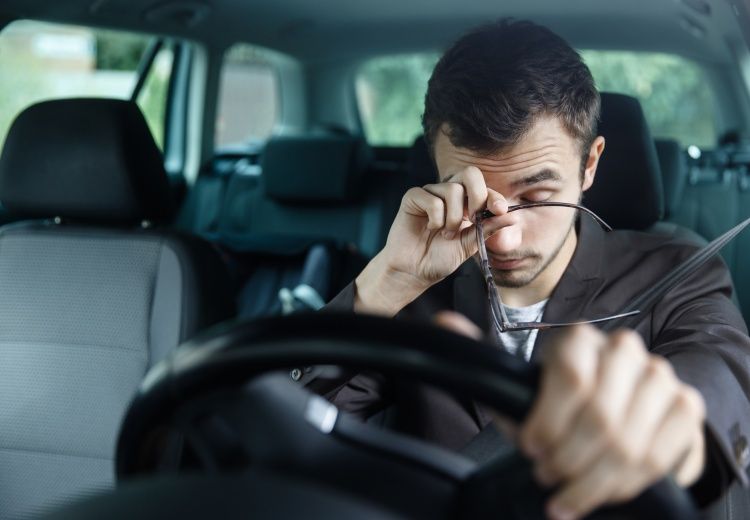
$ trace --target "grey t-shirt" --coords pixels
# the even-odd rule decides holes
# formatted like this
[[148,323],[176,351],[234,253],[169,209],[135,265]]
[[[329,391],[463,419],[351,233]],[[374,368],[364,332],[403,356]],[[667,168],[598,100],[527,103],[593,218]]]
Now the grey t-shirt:
[[[529,362],[532,353],[538,330],[523,330],[521,331],[511,331],[499,334],[499,342],[503,349],[515,356],[521,357]],[[537,303],[524,307],[511,307],[503,305],[505,311],[508,317],[511,322],[531,322],[540,321],[548,300],[546,299]]]

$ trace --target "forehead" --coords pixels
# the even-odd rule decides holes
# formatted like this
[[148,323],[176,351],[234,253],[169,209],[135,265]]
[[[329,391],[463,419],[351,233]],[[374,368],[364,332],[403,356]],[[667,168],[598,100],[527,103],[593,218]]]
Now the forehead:
[[439,131],[434,144],[435,161],[442,179],[450,173],[466,166],[476,166],[486,175],[509,177],[510,182],[517,176],[526,175],[544,169],[554,169],[563,177],[572,174],[578,175],[580,159],[580,146],[577,140],[569,135],[556,117],[540,117],[516,144],[491,154],[484,154],[464,148],[453,146],[444,131]]

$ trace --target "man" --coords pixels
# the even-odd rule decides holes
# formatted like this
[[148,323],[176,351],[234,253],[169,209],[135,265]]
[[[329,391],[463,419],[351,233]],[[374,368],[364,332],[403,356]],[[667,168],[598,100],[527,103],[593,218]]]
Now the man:
[[[693,252],[695,247],[667,237],[622,231],[606,233],[586,216],[569,208],[545,207],[508,212],[510,205],[547,201],[577,204],[595,179],[597,165],[606,143],[596,132],[600,101],[591,74],[577,53],[549,30],[530,23],[504,20],[477,29],[456,42],[439,61],[429,82],[423,119],[424,130],[440,177],[438,182],[407,191],[384,248],[327,308],[393,316],[431,313],[442,308],[458,312],[439,314],[438,322],[475,337],[486,335],[506,351],[542,361],[543,377],[539,396],[530,414],[517,431],[521,449],[534,461],[537,481],[558,488],[546,507],[549,517],[561,520],[581,517],[602,504],[627,501],[669,472],[703,502],[717,496],[731,472],[744,483],[747,460],[736,453],[750,425],[747,391],[750,345],[743,320],[730,301],[731,280],[719,259],[702,268],[701,273],[667,294],[635,329],[605,334],[591,324],[569,327],[555,335],[526,330],[493,336],[488,328],[485,286],[475,258],[478,250],[473,217],[485,209],[492,215],[482,223],[495,283],[511,318],[520,322],[592,319],[611,314]],[[396,402],[403,411],[401,428],[453,449],[461,449],[492,419],[488,412],[425,387],[399,388],[375,375],[361,374],[326,394],[342,409],[365,416],[388,402]]]

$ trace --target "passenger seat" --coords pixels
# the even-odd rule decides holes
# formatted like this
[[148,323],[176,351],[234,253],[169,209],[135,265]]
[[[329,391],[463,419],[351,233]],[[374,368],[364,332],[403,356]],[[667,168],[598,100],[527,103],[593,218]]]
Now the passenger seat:
[[167,231],[160,226],[172,218],[173,208],[161,155],[136,104],[128,101],[93,99],[43,101],[19,114],[8,134],[0,161],[0,199],[6,209],[29,220],[0,228],[0,450],[0,518],[26,518],[114,484],[114,447],[122,416],[146,372],[196,332],[233,314],[231,290],[221,261],[208,244],[192,236]]
[[252,318],[294,310],[295,300],[303,308],[315,308],[331,297],[363,267],[366,261],[381,249],[400,201],[403,179],[373,172],[369,147],[360,137],[338,134],[320,134],[281,136],[270,139],[262,153],[258,175],[234,175],[228,182],[216,233],[212,238],[227,253],[227,259],[236,274],[239,286],[239,317]]

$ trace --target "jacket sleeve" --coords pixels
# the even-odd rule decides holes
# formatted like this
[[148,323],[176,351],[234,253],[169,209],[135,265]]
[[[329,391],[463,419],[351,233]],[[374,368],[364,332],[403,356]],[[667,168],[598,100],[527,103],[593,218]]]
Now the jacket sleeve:
[[707,454],[705,475],[720,476],[719,492],[727,487],[733,474],[744,486],[748,484],[747,469],[750,462],[750,448],[747,443],[750,432],[750,339],[742,316],[731,300],[732,284],[728,270],[720,258],[715,258],[695,272],[690,278],[668,293],[655,308],[652,317],[651,351],[669,359],[680,379],[700,391],[706,403],[707,415],[706,420]]
[[[368,418],[386,406],[388,402],[385,380],[382,376],[372,373],[356,373],[332,367],[309,367],[300,381],[308,389],[325,397],[340,409],[362,419]],[[352,281],[319,312],[353,312],[356,287]]]

